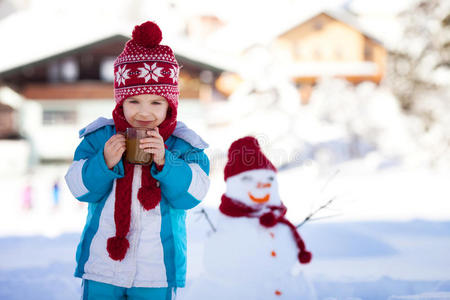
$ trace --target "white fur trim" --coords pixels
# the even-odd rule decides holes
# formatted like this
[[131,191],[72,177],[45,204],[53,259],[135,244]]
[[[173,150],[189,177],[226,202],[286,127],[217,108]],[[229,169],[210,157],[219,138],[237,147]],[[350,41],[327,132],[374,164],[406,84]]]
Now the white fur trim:
[[86,187],[83,182],[82,175],[82,170],[83,166],[86,161],[86,159],[82,159],[78,161],[74,161],[69,168],[69,169],[65,177],[66,182],[70,190],[74,197],[78,198],[88,193],[89,191]]
[[94,121],[84,128],[79,131],[79,137],[81,138],[88,134],[97,130],[98,129],[108,125],[114,125],[114,123],[113,119],[109,119],[102,117],[100,117]]
[[177,125],[175,131],[174,130],[173,135],[184,140],[193,146],[199,149],[205,149],[209,147],[209,145],[194,131],[186,126],[183,122],[179,121],[178,120]]
[[192,178],[191,183],[188,190],[188,193],[198,200],[202,200],[206,195],[208,191],[210,183],[209,177],[206,174],[197,163],[192,163],[188,165],[191,169],[192,173]]

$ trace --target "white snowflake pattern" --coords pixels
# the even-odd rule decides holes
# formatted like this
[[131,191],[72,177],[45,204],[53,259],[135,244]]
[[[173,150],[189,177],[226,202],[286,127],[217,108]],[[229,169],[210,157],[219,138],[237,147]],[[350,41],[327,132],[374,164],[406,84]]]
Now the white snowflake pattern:
[[170,79],[171,77],[174,83],[177,81],[179,74],[179,69],[177,67],[173,67],[172,69],[172,67],[168,70],[170,70]]
[[118,70],[116,73],[116,81],[118,85],[119,87],[121,83],[124,85],[125,85],[125,80],[130,78],[128,74],[129,70],[128,68],[127,70],[125,64],[122,69],[119,65]]
[[155,63],[150,67],[148,64],[144,63],[144,67],[139,68],[140,72],[139,78],[145,78],[145,82],[147,83],[150,79],[151,77],[154,81],[158,82],[158,78],[163,77],[163,76],[161,73],[163,69],[162,67],[157,67],[156,63]]

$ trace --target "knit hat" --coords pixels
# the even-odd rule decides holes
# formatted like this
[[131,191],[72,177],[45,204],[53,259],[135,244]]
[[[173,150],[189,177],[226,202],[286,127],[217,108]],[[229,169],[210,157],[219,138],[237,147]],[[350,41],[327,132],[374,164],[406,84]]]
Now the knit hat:
[[161,31],[157,24],[149,21],[135,27],[132,33],[132,39],[127,42],[124,49],[114,62],[114,73],[115,75],[114,88],[115,99],[118,104],[130,96],[144,94],[154,94],[162,96],[169,102],[170,106],[178,106],[178,94],[179,96],[178,81],[179,67],[172,50],[169,46],[161,45],[162,35]]
[[277,170],[275,167],[262,152],[259,144],[256,138],[250,136],[246,136],[233,142],[230,147],[228,153],[228,161],[225,167],[224,172],[224,177],[225,181],[230,177],[246,171],[258,169],[268,169],[277,172]]

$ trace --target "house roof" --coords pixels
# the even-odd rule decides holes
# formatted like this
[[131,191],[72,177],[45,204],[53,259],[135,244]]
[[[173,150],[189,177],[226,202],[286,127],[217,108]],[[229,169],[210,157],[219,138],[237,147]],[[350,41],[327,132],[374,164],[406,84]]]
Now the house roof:
[[1,102],[0,103],[0,112],[12,112],[15,110],[9,105],[5,104]]
[[[228,24],[213,35],[208,42],[212,47],[220,48],[232,53],[241,53],[255,45],[260,45],[267,46],[278,37],[284,33],[323,13],[348,25],[354,28],[369,38],[385,46],[386,37],[389,37],[388,31],[384,30],[387,25],[384,26],[381,35],[379,31],[380,21],[376,23],[378,27],[374,29],[374,23],[361,22],[366,20],[361,18],[344,8],[336,7],[325,9],[319,5],[310,5],[303,7],[302,3],[298,3],[299,6],[294,6],[290,9],[286,7],[260,14],[254,17],[251,22],[247,20],[232,22]],[[386,24],[392,26],[390,22]]]
[[84,50],[95,46],[114,41],[123,41],[124,44],[129,38],[123,35],[116,34],[118,35],[114,35],[107,37],[105,37],[95,41],[90,41],[85,44],[80,44],[71,49],[67,48],[68,49],[61,49],[61,52],[57,53],[49,53],[48,56],[41,56],[37,57],[32,60],[26,61],[13,66],[8,69],[4,70],[0,70],[0,75],[6,76],[19,70],[23,68],[39,64],[56,59],[69,56],[80,52]]
[[280,36],[301,25],[323,14],[324,14],[336,20],[346,24],[360,32],[365,36],[371,39],[379,44],[384,45],[381,41],[370,33],[359,21],[355,16],[346,10],[342,9],[335,9],[333,10],[325,10],[314,14],[306,18],[304,18],[298,21],[297,24],[286,30],[285,30],[277,35]]
[[[123,22],[106,22],[103,26],[101,21],[93,24],[88,21],[83,22],[72,16],[51,16],[51,23],[42,22],[47,16],[29,11],[24,11],[12,15],[0,21],[0,35],[5,42],[0,49],[0,57],[5,58],[0,61],[0,75],[8,74],[21,68],[68,55],[99,44],[115,40],[122,40],[126,42],[129,38],[130,29],[136,25]],[[170,44],[176,55],[191,62],[213,70],[219,71],[232,69],[233,64],[222,57],[212,54],[198,46],[187,41],[181,41],[170,37],[163,39],[162,44]]]
[[117,22],[115,26],[103,26],[101,21],[95,24],[88,20],[81,20],[76,16],[60,14],[46,15],[46,12],[38,11],[22,11],[11,15],[0,21],[0,36],[2,36],[2,42],[5,41],[0,48],[0,73],[8,71],[22,66],[27,65],[66,53],[86,46],[116,35],[126,36],[122,29],[123,23]]

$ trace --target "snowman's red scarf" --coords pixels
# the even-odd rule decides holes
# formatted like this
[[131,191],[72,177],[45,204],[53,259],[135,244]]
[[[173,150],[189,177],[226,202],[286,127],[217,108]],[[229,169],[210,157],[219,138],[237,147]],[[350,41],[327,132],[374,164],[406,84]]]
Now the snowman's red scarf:
[[[129,231],[131,216],[131,208],[132,186],[134,171],[134,165],[129,163],[123,159],[124,171],[124,177],[117,180],[115,195],[114,220],[115,220],[116,232],[115,236],[111,237],[107,240],[107,250],[110,257],[114,260],[123,260],[129,247],[129,242],[126,237]],[[157,184],[157,180],[151,177],[150,166],[142,166],[141,187],[138,192],[137,197],[139,201],[145,210],[149,210],[155,208],[161,200],[161,190]],[[170,137],[176,126],[176,114],[172,114],[171,110],[169,110],[165,121],[158,126],[159,132],[165,141]],[[117,132],[124,132],[128,127],[132,127],[126,120],[123,113],[123,105],[117,105],[113,112],[113,118]]]
[[310,262],[312,255],[308,250],[307,252],[305,245],[296,228],[290,221],[285,218],[287,208],[282,204],[279,206],[265,206],[270,209],[270,212],[262,213],[260,209],[250,207],[239,201],[230,198],[223,194],[219,208],[220,211],[224,214],[231,217],[241,217],[258,218],[261,225],[265,227],[272,227],[279,223],[285,224],[290,228],[296,243],[299,250],[298,258],[301,263],[305,264]]

